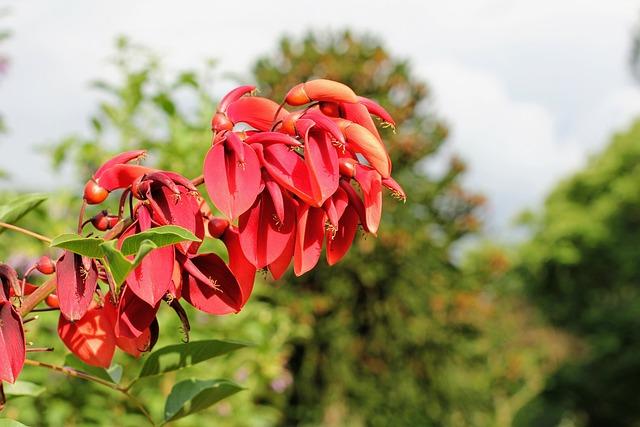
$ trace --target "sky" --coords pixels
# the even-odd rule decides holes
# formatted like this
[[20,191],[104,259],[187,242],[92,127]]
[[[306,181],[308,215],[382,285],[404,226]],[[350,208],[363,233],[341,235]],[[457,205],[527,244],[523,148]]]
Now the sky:
[[0,169],[10,170],[13,180],[0,186],[47,190],[70,184],[69,177],[53,174],[40,147],[69,134],[86,131],[89,115],[96,110],[98,95],[88,86],[92,80],[114,76],[108,64],[117,35],[124,35],[161,53],[164,63],[172,69],[196,68],[209,58],[217,58],[220,69],[249,79],[250,64],[257,56],[274,51],[281,35],[300,35],[309,29],[321,32],[347,28],[379,36],[394,55],[409,59],[417,76],[428,81],[433,95],[430,106],[451,126],[451,138],[441,156],[426,166],[433,172],[454,153],[468,163],[465,185],[488,196],[488,232],[498,235],[508,232],[513,217],[524,209],[536,209],[556,182],[584,165],[589,155],[603,148],[613,132],[624,130],[640,112],[640,84],[633,82],[627,67],[633,31],[640,19],[640,1],[479,0],[442,2],[435,0],[405,1],[345,0],[263,2],[239,0],[227,2],[204,1],[112,0],[108,2],[25,0],[0,0],[0,9],[7,8],[10,14],[0,19],[0,28],[12,30],[12,39],[0,46],[0,52],[10,57],[9,73],[0,81],[0,107],[11,133],[0,137]]

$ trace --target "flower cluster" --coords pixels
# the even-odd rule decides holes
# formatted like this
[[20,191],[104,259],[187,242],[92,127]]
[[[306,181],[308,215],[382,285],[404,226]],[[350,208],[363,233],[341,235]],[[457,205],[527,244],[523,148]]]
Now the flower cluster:
[[[356,94],[342,83],[320,79],[299,84],[290,90],[282,104],[254,95],[254,86],[241,86],[223,97],[212,120],[212,145],[204,160],[203,177],[190,180],[176,173],[138,165],[146,152],[134,151],[119,154],[101,166],[84,187],[84,203],[79,220],[79,235],[89,223],[102,234],[102,241],[116,241],[115,248],[121,250],[129,238],[165,226],[179,226],[196,238],[150,249],[120,284],[115,278],[113,265],[104,258],[65,250],[55,263],[40,259],[38,271],[55,275],[55,296],[46,302],[60,309],[58,332],[63,342],[74,354],[89,365],[109,367],[116,348],[136,356],[152,348],[158,338],[157,312],[163,301],[176,311],[188,337],[189,323],[181,301],[209,314],[219,315],[239,312],[250,297],[257,270],[267,270],[278,280],[292,263],[296,276],[309,271],[318,263],[325,245],[327,262],[332,266],[344,256],[352,244],[359,225],[365,233],[376,234],[381,218],[383,186],[388,188],[397,199],[405,200],[405,193],[391,176],[392,163],[371,115],[378,117],[384,125],[395,126],[394,121],[380,105]],[[17,376],[26,357],[22,319],[10,301],[11,287],[17,288],[13,295],[27,295],[12,269],[1,270],[0,309],[0,346],[0,380],[12,382]],[[102,211],[84,222],[85,206],[102,204],[117,190],[122,190],[117,215]],[[205,238],[221,239],[228,252],[228,262],[202,248]],[[203,183],[219,216],[215,215],[196,187]],[[284,105],[301,108],[289,111]]]

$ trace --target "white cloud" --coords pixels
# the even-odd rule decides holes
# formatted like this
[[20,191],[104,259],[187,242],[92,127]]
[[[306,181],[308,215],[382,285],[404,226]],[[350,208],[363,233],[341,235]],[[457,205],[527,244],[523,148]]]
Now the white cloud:
[[470,163],[469,184],[484,191],[491,201],[495,229],[503,229],[509,217],[523,207],[536,204],[557,178],[581,164],[588,153],[602,146],[611,131],[626,124],[640,109],[640,97],[626,70],[632,25],[639,15],[636,0],[609,2],[578,0],[473,0],[450,2],[415,0],[394,3],[370,0],[307,2],[302,1],[260,2],[241,0],[222,2],[195,0],[179,5],[173,2],[114,0],[102,3],[68,0],[63,8],[54,1],[12,2],[12,15],[0,23],[14,31],[14,37],[0,49],[13,59],[8,78],[0,82],[0,108],[13,132],[7,137],[0,137],[0,167],[12,170],[18,183],[31,187],[50,187],[54,182],[43,158],[32,155],[34,146],[86,128],[86,119],[96,104],[96,95],[87,88],[89,80],[113,76],[106,64],[116,36],[123,33],[159,52],[172,69],[198,66],[209,57],[219,58],[223,70],[248,75],[248,66],[256,56],[272,51],[282,33],[299,34],[310,29],[320,30],[348,28],[380,35],[392,52],[411,61],[420,76],[428,78],[437,96],[439,112],[453,127],[450,151],[457,151]]

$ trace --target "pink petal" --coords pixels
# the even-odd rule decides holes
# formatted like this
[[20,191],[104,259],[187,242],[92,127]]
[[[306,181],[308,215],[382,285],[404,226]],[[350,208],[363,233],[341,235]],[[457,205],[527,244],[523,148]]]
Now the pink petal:
[[211,253],[194,257],[190,260],[202,273],[208,279],[205,283],[185,271],[183,275],[183,288],[182,292],[184,299],[199,310],[210,314],[221,315],[239,311],[243,304],[243,293],[234,275],[221,258],[215,254]]
[[355,209],[349,206],[344,212],[340,219],[337,230],[335,234],[327,230],[326,238],[327,242],[326,255],[327,261],[329,265],[333,265],[340,261],[348,251],[351,246],[357,231],[357,227],[359,222],[359,217]]
[[371,233],[376,234],[380,222],[382,211],[382,187],[380,174],[376,171],[366,166],[357,165],[355,179],[360,185],[364,198],[367,228]]
[[207,190],[214,204],[229,220],[233,220],[250,208],[258,194],[261,180],[260,165],[257,155],[250,147],[242,143],[244,150],[244,163],[240,163],[236,152],[226,149],[224,144],[214,145],[207,154],[204,165],[204,177]]

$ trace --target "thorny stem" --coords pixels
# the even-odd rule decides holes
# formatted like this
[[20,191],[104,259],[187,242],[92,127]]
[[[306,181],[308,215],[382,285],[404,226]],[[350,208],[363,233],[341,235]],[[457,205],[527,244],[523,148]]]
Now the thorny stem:
[[26,229],[10,224],[4,222],[0,222],[0,227],[10,229],[24,234],[35,238],[47,243],[51,243],[51,239],[47,237]]
[[55,365],[29,359],[25,359],[25,365],[40,367],[52,370],[68,376],[82,379],[102,385],[124,394],[140,411],[144,415],[151,425],[156,426],[155,422],[142,403],[134,396],[128,392],[128,388],[124,388],[110,382],[75,369],[63,366]]

